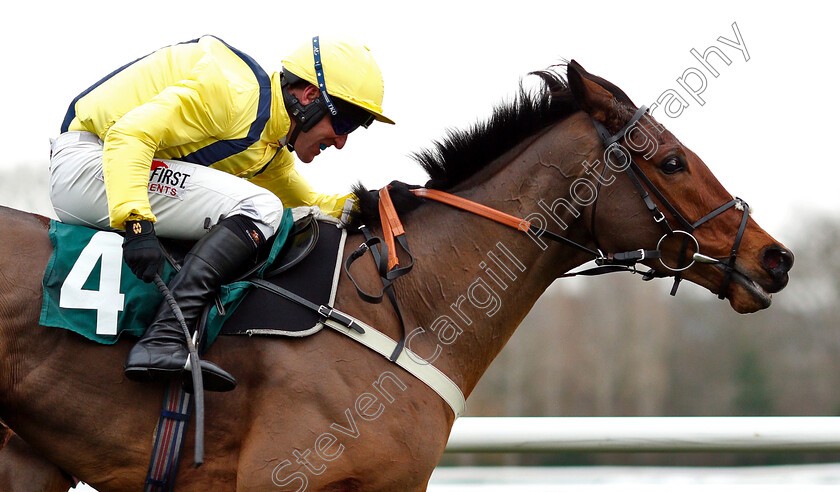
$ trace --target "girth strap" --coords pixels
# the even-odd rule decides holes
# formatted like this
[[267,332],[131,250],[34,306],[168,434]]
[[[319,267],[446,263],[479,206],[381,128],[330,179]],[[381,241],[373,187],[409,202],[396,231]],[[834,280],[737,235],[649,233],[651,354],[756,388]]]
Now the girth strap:
[[144,487],[144,492],[166,492],[174,490],[176,476],[189,420],[191,403],[191,395],[183,390],[179,380],[175,379],[168,384],[164,397],[163,406],[157,429],[151,458]]

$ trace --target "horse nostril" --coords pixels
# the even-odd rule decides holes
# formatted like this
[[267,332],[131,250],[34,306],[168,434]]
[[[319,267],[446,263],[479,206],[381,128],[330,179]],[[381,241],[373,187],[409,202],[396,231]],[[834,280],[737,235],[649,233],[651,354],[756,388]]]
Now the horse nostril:
[[776,276],[787,273],[791,269],[794,262],[794,256],[790,251],[778,245],[773,245],[775,246],[768,247],[763,254],[762,263],[765,269],[766,269]]

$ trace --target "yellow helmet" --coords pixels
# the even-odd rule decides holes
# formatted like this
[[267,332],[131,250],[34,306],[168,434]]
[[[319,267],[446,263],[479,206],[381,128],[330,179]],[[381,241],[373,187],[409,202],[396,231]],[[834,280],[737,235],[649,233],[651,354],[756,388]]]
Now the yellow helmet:
[[390,124],[395,123],[381,112],[384,93],[384,83],[380,69],[366,46],[350,41],[342,41],[315,36],[312,41],[299,47],[282,60],[284,69],[314,85],[318,86],[325,95],[328,106],[330,95],[359,107],[371,114],[375,120]]

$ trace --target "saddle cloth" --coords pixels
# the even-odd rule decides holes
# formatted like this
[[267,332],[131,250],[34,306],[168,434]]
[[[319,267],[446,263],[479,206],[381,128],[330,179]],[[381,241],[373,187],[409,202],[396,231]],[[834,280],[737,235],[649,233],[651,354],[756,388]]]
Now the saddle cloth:
[[[54,221],[50,228],[50,237],[55,248],[43,278],[44,291],[40,321],[42,325],[68,329],[99,343],[114,344],[124,332],[139,337],[151,321],[162,297],[153,284],[144,283],[135,277],[122,260],[122,236],[116,233],[69,225]],[[319,331],[318,315],[257,288],[246,280],[222,286],[219,296],[223,309],[220,314],[217,304],[208,309],[205,321],[204,348],[211,344],[227,322],[226,334],[261,334],[303,336]],[[346,233],[337,220],[322,216],[315,222],[321,236],[312,253],[293,268],[278,274],[271,274],[287,242],[287,238],[294,225],[293,213],[287,209],[266,262],[252,273],[259,279],[268,272],[269,276],[266,280],[320,304],[327,304],[334,300],[340,254]],[[168,263],[160,277],[168,283],[176,272]]]

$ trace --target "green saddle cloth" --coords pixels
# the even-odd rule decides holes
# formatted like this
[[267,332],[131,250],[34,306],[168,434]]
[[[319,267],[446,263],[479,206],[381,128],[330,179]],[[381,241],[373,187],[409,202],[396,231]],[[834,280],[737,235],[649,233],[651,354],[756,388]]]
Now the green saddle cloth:
[[[152,321],[163,297],[153,283],[145,283],[136,277],[122,259],[122,234],[51,221],[49,234],[54,250],[43,278],[43,296],[40,325],[67,329],[102,344],[113,344],[125,333],[140,337]],[[224,320],[232,314],[249,288],[248,283],[239,282],[221,288],[220,296],[225,307],[225,316],[220,316],[215,306],[211,308],[206,326],[206,348],[217,337]],[[286,209],[267,261],[255,274],[259,277],[271,266],[284,244],[293,224],[291,209]],[[167,262],[161,277],[167,284],[175,274],[175,269]]]

